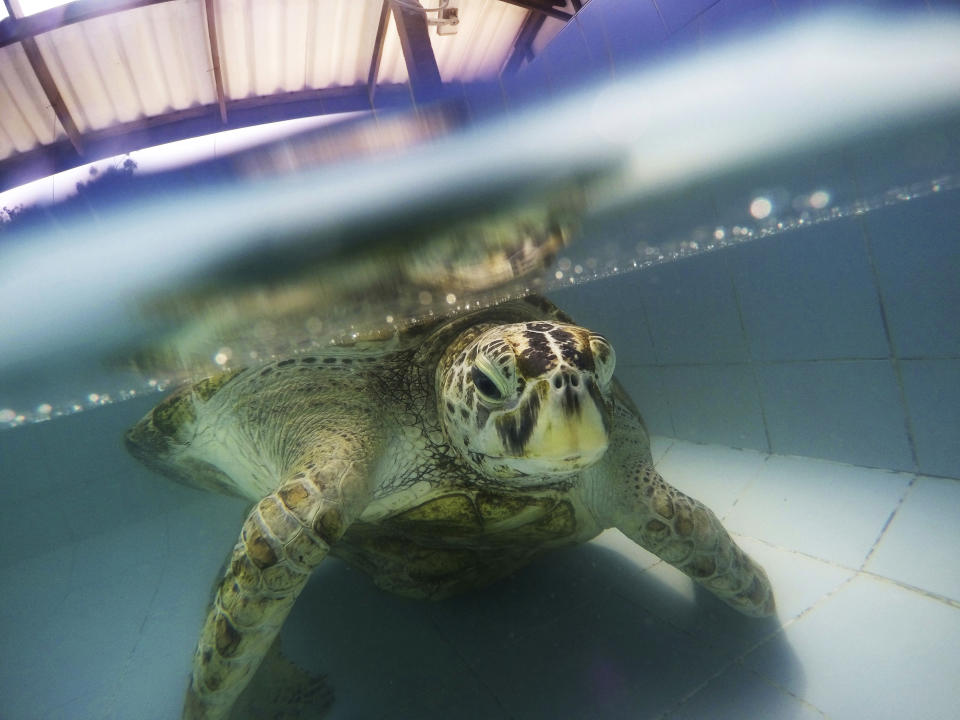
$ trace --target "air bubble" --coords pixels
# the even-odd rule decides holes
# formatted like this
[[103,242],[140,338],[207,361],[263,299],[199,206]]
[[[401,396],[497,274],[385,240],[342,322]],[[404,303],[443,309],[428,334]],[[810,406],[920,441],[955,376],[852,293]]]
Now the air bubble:
[[773,204],[769,198],[762,196],[758,196],[752,200],[749,207],[749,211],[752,217],[756,219],[763,219],[768,217],[773,211]]

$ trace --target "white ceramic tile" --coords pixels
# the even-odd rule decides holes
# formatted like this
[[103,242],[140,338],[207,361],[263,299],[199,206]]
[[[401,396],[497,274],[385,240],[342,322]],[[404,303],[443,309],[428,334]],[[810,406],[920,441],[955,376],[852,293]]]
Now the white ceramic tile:
[[751,618],[740,615],[674,568],[665,563],[656,564],[645,573],[641,582],[616,584],[616,592],[663,620],[701,640],[728,658],[733,658],[778,632],[781,626],[796,618],[851,577],[853,572],[791,551],[774,548],[761,542],[740,536],[733,536],[736,541],[766,572],[773,587],[777,605],[776,617],[766,619]]
[[[4,588],[0,596],[0,625],[5,629],[16,625],[20,619],[56,611],[63,597],[67,595],[72,586],[72,573],[69,569],[73,554],[68,550],[61,549],[0,567],[0,587]],[[0,632],[5,641],[11,637],[5,632]],[[0,653],[0,663],[4,655]]]
[[960,543],[960,480],[919,477],[909,491],[866,566],[866,570],[960,601],[960,565],[955,558]]
[[59,477],[50,471],[47,459],[48,452],[43,441],[44,434],[51,425],[47,422],[8,429],[0,430],[0,475],[2,479],[5,502],[4,508],[0,510],[0,518],[4,517],[20,499],[57,492],[60,486]]
[[736,284],[747,340],[754,360],[765,361],[871,358],[889,357],[889,348],[882,322],[878,291],[871,271],[860,224],[850,220],[823,224],[735,248],[730,254],[731,273]]
[[12,564],[17,564],[39,555],[43,555],[69,544],[73,537],[68,522],[68,514],[60,502],[45,495],[22,499],[9,503],[3,502],[4,511],[0,515],[0,567]]
[[956,478],[960,478],[960,359],[901,361],[900,366],[920,472]]
[[[603,556],[614,557],[632,570],[631,576],[648,569],[661,562],[656,556],[639,546],[616,529],[608,529],[589,542],[591,551],[587,556],[590,562],[592,570],[597,570],[598,566],[607,561]],[[610,579],[616,582],[623,581],[630,583],[632,577],[625,577],[615,574],[611,574]],[[602,556],[597,557],[593,549],[598,549]]]
[[956,681],[960,674],[960,609],[897,586],[885,580],[859,576],[784,631],[786,639],[803,672],[791,676],[775,663],[777,648],[764,645],[746,657],[743,664],[789,689],[792,693],[822,710],[832,720],[901,720],[908,717],[929,720],[949,720],[955,717],[960,698],[960,688]]
[[[118,671],[137,643],[146,608],[155,593],[158,575],[157,566],[143,565],[118,574],[111,582],[99,587],[72,588],[65,596],[54,599],[52,611],[39,611],[20,620],[10,628],[13,632],[5,653],[4,682],[11,681],[13,686],[3,688],[3,696],[20,703],[40,717],[70,716],[69,707],[72,702],[95,693],[101,695],[110,692]],[[16,653],[17,663],[10,663],[11,651]]]
[[664,381],[665,376],[670,372],[669,368],[648,365],[630,366],[620,363],[616,371],[617,378],[639,409],[648,430],[652,433],[672,436],[675,435],[671,411],[671,389]]
[[643,281],[638,287],[652,335],[654,351],[658,362],[667,364],[684,363],[744,363],[748,357],[732,282],[722,252],[701,255],[649,269],[639,274]]
[[665,720],[742,720],[746,718],[775,718],[779,720],[823,720],[823,714],[808,703],[803,702],[756,673],[734,664],[665,716]]
[[960,273],[960,201],[955,191],[916,200],[870,213],[864,217],[884,299],[886,313],[898,357],[941,357],[960,355],[960,325],[957,321],[957,309],[960,305],[960,284],[956,281]]
[[910,481],[909,475],[808,459],[772,456],[765,464],[757,479],[743,494],[726,518],[726,526],[732,531],[762,539],[777,546],[806,553],[851,568],[859,568],[876,542],[889,517],[897,506]]
[[600,597],[596,602],[519,641],[495,646],[472,659],[474,667],[512,717],[536,718],[621,718],[656,717],[720,668],[723,661],[701,642],[651,617],[636,607],[609,597]]
[[157,515],[143,520],[116,526],[108,531],[78,539],[68,548],[71,559],[69,566],[64,568],[70,575],[74,586],[81,587],[92,585],[100,588],[119,573],[145,563],[163,563],[169,554],[168,522],[165,515]]
[[738,450],[716,445],[701,445],[680,441],[674,441],[656,467],[669,483],[707,505],[721,519],[728,513],[741,493],[759,473],[767,456],[757,451]]
[[[385,708],[403,708],[402,717],[450,718],[455,697],[437,703],[436,688],[463,698],[457,717],[653,717],[723,667],[720,655],[706,644],[654,618],[637,605],[608,590],[616,582],[631,579],[643,584],[644,570],[633,562],[634,548],[606,536],[598,543],[553,553],[499,584],[439,603],[409,601],[377,591],[365,577],[337,563],[323,568],[301,597],[284,631],[284,646],[298,663],[326,674],[338,698],[332,718],[385,716]],[[671,592],[653,582],[650,592]],[[371,684],[371,678],[387,678],[391,681]],[[428,686],[421,681],[427,675],[432,679]]]
[[[336,697],[330,719],[383,717],[386,708],[403,708],[402,716],[432,719],[447,717],[456,694],[464,700],[467,718],[503,717],[490,691],[470,668],[470,654],[477,649],[468,643],[458,648],[459,637],[448,641],[430,615],[443,605],[403,599],[377,590],[368,579],[335,560],[324,564],[302,593],[282,631],[282,650],[295,662],[312,673],[323,673]],[[485,633],[478,642],[500,646],[504,637],[498,633]],[[470,626],[472,617],[461,617],[461,626]],[[497,613],[495,604],[486,611]],[[429,684],[423,682],[424,677],[432,678]],[[434,699],[430,694],[440,690]]]
[[907,438],[905,416],[899,388],[890,361],[832,361],[762,364],[757,369],[766,425],[773,453],[825,458],[853,464],[910,471],[915,469]]
[[662,369],[663,391],[667,396],[676,437],[697,442],[718,444],[732,447],[768,450],[760,406],[760,401],[752,368],[746,364],[722,365],[669,366]]

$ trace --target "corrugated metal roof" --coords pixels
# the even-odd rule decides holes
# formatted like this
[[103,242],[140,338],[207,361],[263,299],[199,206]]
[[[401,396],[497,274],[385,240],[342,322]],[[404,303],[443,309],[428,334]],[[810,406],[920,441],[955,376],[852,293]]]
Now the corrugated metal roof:
[[[530,11],[496,0],[461,0],[459,11],[460,21],[457,34],[443,35],[431,33],[430,38],[441,77],[446,83],[456,80],[467,82],[497,75],[513,47],[521,26]],[[405,83],[409,79],[394,21],[391,16],[383,51],[383,57],[378,81],[386,83]]]
[[205,60],[209,52],[204,29],[203,4],[198,0],[182,0],[135,9],[66,26],[37,37],[36,42],[73,119],[82,134],[138,119],[216,102],[216,95],[211,73],[202,71],[210,64]]
[[4,108],[0,116],[0,159],[19,153],[27,151],[38,145],[47,145],[64,138],[65,133],[48,102],[20,44],[0,48],[0,107]]
[[[325,91],[347,88],[356,90],[355,106],[374,93],[367,80],[380,62],[374,79],[378,85],[409,83],[409,75],[393,13],[387,13],[386,33],[380,32],[383,0],[287,0],[283,3],[236,0],[79,0],[26,17],[19,0],[2,0],[13,14],[0,22],[0,189],[11,186],[9,169],[37,157],[50,171],[96,159],[90,149],[98,140],[214,114],[226,117],[228,127],[250,124],[250,118],[231,123],[230,113],[238,108],[272,107],[272,121],[284,117],[276,108],[295,101],[321,99]],[[542,0],[453,0],[460,16],[455,34],[440,34],[428,24],[429,39],[442,82],[467,82],[498,75],[515,52],[529,53],[532,42],[522,31],[530,18],[545,15],[567,17],[573,6]],[[546,22],[533,40],[540,44],[559,30],[563,22]],[[307,114],[301,103],[291,117]],[[426,7],[436,7],[437,0],[422,0]],[[218,71],[222,82],[222,99],[218,94]],[[316,114],[334,111],[317,106]],[[208,17],[216,33],[211,38]]]

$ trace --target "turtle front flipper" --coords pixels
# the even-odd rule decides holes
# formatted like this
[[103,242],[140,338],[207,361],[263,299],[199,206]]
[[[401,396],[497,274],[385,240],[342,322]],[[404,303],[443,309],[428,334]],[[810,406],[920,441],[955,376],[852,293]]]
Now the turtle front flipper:
[[654,468],[646,431],[632,407],[619,402],[615,409],[614,430],[607,456],[599,463],[607,481],[604,491],[592,500],[600,515],[635,542],[683,572],[732,607],[745,615],[763,617],[775,613],[775,603],[772,588],[764,570],[737,545],[712,511],[701,503],[669,485]]
[[375,455],[370,437],[342,430],[337,436],[334,449],[318,450],[292,470],[278,489],[261,500],[248,515],[201,632],[182,717],[191,720],[228,717],[232,705],[254,675],[311,573],[370,501],[369,467]]

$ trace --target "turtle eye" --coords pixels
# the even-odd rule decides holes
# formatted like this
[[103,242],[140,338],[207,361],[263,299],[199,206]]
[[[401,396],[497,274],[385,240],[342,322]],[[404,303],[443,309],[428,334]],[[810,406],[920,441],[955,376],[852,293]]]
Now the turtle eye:
[[505,399],[503,394],[491,377],[478,367],[474,365],[471,371],[471,378],[479,394],[490,401],[499,401]]
[[613,375],[616,362],[616,356],[613,348],[606,339],[599,335],[595,334],[591,334],[590,341],[590,347],[593,354],[596,367],[596,372],[599,383],[603,386],[610,382]]

